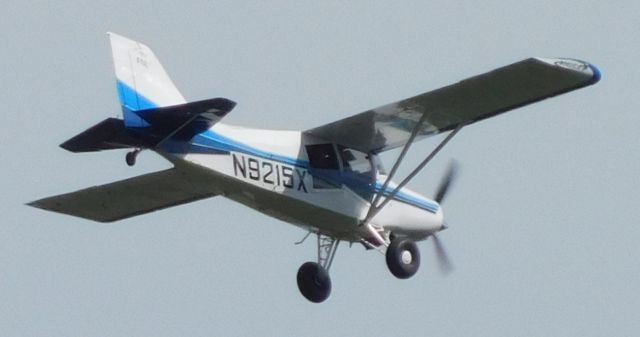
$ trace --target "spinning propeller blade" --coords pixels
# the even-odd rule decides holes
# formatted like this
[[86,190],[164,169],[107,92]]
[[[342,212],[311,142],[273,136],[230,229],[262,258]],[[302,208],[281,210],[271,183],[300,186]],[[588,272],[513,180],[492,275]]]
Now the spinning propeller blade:
[[445,198],[449,188],[456,177],[458,169],[458,166],[455,161],[452,161],[444,178],[441,182],[439,187],[435,196],[435,202],[441,203]]
[[453,266],[444,247],[441,242],[438,238],[438,236],[434,234],[432,236],[436,253],[436,255],[440,269],[443,274],[449,274],[453,270]]
[[[456,162],[452,161],[445,176],[442,180],[437,190],[435,197],[435,201],[441,204],[444,200],[449,190],[457,175],[458,170],[458,166]],[[436,255],[440,269],[443,274],[449,274],[453,270],[453,266],[443,245],[436,234],[432,234]]]

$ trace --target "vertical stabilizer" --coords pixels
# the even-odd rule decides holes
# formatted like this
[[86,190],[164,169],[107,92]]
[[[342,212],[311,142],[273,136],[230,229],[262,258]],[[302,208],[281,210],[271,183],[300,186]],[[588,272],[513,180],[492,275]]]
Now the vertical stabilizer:
[[137,115],[135,111],[187,103],[178,90],[151,49],[144,44],[113,33],[108,33],[111,45],[117,81],[117,89],[123,110],[125,125],[129,127],[145,127],[149,125]]

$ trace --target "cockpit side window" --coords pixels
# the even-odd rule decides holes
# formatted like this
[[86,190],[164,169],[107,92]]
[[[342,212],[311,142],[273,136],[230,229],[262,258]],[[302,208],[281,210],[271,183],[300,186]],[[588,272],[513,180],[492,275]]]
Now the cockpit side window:
[[311,173],[313,177],[313,187],[317,190],[336,189],[341,187],[339,180],[335,179],[336,175],[339,175],[339,167],[338,158],[333,144],[317,144],[315,145],[307,145],[306,148],[311,168]]
[[315,145],[307,145],[306,148],[311,167],[317,169],[321,169],[338,170],[339,166],[336,154],[334,148],[332,144],[317,144]]

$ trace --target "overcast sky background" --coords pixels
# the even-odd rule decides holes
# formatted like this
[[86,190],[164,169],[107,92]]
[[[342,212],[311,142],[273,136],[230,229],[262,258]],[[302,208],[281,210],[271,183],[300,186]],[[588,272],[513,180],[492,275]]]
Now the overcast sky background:
[[[371,336],[637,336],[640,326],[640,200],[639,111],[640,1],[519,1],[311,2],[186,1],[168,5],[161,1],[125,1],[98,3],[82,1],[3,1],[0,25],[0,80],[2,163],[0,213],[0,336]],[[599,66],[604,76],[598,84],[467,127],[409,186],[431,196],[450,159],[456,158],[462,165],[461,175],[444,205],[449,228],[441,236],[457,269],[446,278],[438,272],[431,242],[420,243],[423,260],[420,272],[410,280],[397,280],[388,272],[382,254],[341,244],[332,268],[333,293],[324,304],[310,304],[299,294],[294,277],[300,264],[317,258],[314,239],[294,247],[305,232],[219,197],[107,225],[30,208],[24,202],[166,168],[169,164],[151,152],[143,153],[133,169],[124,164],[124,151],[72,155],[57,145],[105,118],[120,115],[106,30],[143,41],[153,49],[187,100],[227,97],[240,103],[224,122],[248,126],[284,129],[305,129],[436,88],[531,56],[570,57],[587,60]],[[440,140],[433,138],[414,145],[403,172],[420,161]],[[397,152],[385,156],[388,168]]]

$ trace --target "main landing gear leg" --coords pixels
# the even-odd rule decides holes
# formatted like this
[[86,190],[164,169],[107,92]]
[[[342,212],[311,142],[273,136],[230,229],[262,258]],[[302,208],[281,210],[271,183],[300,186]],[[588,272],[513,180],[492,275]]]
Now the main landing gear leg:
[[316,303],[320,303],[324,301],[329,297],[331,290],[331,281],[329,276],[329,272],[339,241],[329,236],[318,234],[318,262],[305,262],[299,269],[297,275],[297,284],[302,295],[310,301]]

